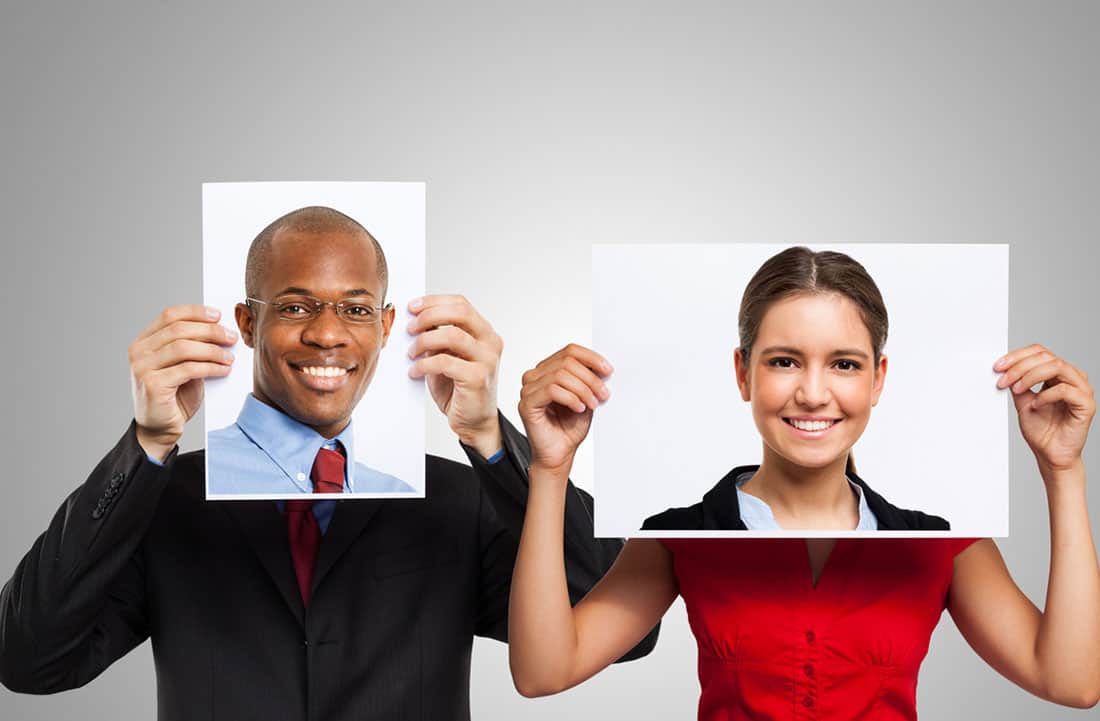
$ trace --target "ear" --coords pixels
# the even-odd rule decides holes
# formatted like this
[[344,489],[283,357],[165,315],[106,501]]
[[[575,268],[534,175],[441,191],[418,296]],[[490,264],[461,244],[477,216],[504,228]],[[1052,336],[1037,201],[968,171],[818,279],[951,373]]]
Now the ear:
[[886,356],[881,355],[875,370],[872,393],[872,406],[877,405],[880,396],[883,390],[888,366],[888,360]]
[[240,332],[241,338],[247,347],[252,348],[254,347],[255,320],[251,309],[246,303],[237,303],[233,312]]
[[735,376],[742,399],[747,402],[751,400],[750,386],[749,381],[749,370],[747,365],[742,358],[742,353],[740,348],[735,348],[734,353],[734,362]]
[[381,347],[385,346],[388,340],[395,317],[395,310],[392,304],[390,304],[382,311],[382,340]]

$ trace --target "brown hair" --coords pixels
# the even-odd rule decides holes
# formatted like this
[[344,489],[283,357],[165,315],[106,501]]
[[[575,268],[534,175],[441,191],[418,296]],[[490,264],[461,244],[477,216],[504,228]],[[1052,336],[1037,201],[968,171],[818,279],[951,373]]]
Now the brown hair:
[[786,249],[765,261],[748,283],[742,297],[738,318],[741,360],[746,366],[764,316],[769,307],[776,302],[798,294],[837,294],[847,298],[855,304],[870,335],[876,366],[885,346],[888,329],[888,316],[880,291],[864,267],[848,255],[833,251],[812,251],[805,247],[799,246]]

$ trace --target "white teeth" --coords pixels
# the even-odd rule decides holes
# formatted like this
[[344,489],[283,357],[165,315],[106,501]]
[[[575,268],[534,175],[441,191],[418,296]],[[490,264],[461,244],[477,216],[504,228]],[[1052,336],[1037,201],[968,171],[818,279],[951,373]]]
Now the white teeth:
[[808,431],[819,431],[827,429],[837,421],[829,420],[807,420],[791,419],[790,421],[793,426],[801,430]]
[[338,367],[324,366],[326,367],[301,367],[301,371],[309,375],[317,377],[336,377],[346,375],[348,371],[344,368]]

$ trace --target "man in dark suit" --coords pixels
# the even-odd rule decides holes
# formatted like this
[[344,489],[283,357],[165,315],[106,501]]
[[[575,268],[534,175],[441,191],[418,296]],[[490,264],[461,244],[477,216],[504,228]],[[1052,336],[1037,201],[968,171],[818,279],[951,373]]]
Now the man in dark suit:
[[[201,403],[202,379],[227,374],[234,334],[217,324],[218,315],[199,305],[168,308],[130,346],[135,418],[122,438],[63,505],[0,593],[0,681],[15,691],[49,693],[83,685],[148,637],[154,646],[159,719],[325,719],[469,719],[469,655],[474,634],[506,640],[508,592],[526,497],[527,441],[496,412],[495,388],[501,341],[488,323],[460,296],[430,296],[413,304],[413,376],[424,376],[474,468],[428,456],[425,500],[336,500],[296,509],[270,501],[204,502],[203,451],[179,455],[174,445]],[[371,266],[361,255],[373,252],[358,234],[323,224],[294,233],[285,247],[276,236],[268,268],[293,264],[326,307],[294,332],[261,315],[256,320],[257,343],[281,333],[270,358],[274,376],[290,374],[283,350],[327,351],[365,341],[343,326],[336,307],[346,279],[334,279],[335,268]],[[566,573],[572,598],[576,602],[613,562],[621,543],[593,539],[590,496],[571,488],[566,509]],[[338,433],[351,406],[293,388],[275,388],[271,406],[329,439]],[[625,658],[642,655],[652,648],[656,631]]]

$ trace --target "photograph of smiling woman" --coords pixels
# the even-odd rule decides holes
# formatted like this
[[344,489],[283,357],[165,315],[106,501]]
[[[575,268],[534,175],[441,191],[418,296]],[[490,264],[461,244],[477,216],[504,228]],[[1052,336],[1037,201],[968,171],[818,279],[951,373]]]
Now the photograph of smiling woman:
[[[409,287],[409,269],[423,253],[423,185],[378,183],[243,183],[204,186],[204,262],[209,304],[222,310],[223,323],[239,333],[231,377],[207,383],[207,499],[292,499],[340,494],[344,497],[423,497],[423,386],[408,378],[404,353],[385,353],[396,319],[419,289]],[[380,237],[396,251],[398,263],[387,257]],[[370,218],[371,231],[357,218]]]
[[742,296],[738,318],[740,344],[735,355],[736,380],[743,400],[751,404],[753,417],[763,442],[763,461],[758,465],[739,466],[726,475],[695,505],[667,510],[646,519],[642,530],[705,529],[742,530],[951,530],[947,519],[919,511],[897,508],[856,475],[852,447],[862,434],[884,388],[889,362],[884,352],[889,326],[887,310],[878,286],[860,263],[844,253],[792,247],[769,258],[752,277]]
[[[1008,405],[998,391],[990,363],[1008,350],[1008,247],[1003,245],[949,244],[657,244],[599,244],[593,248],[592,344],[615,368],[607,385],[614,399],[601,405],[593,420],[593,474],[596,532],[608,536],[674,537],[893,536],[1003,536],[1008,534]],[[578,476],[585,474],[582,445]]]

